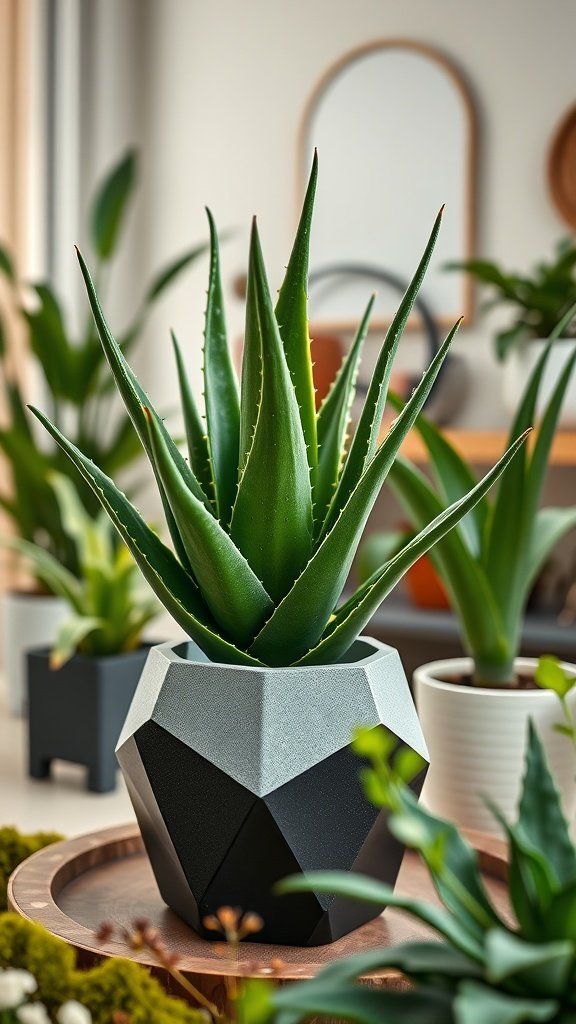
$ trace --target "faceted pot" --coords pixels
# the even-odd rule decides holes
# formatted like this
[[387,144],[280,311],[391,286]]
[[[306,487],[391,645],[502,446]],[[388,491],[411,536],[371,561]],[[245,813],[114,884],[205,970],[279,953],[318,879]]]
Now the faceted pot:
[[352,870],[394,884],[404,851],[388,830],[386,813],[370,805],[363,795],[359,777],[361,765],[349,746],[355,726],[385,727],[427,760],[426,748],[398,652],[374,640],[361,637],[339,664],[300,668],[254,668],[211,663],[194,643],[165,644],[152,648],[117,747],[118,756],[162,898],[184,920],[207,939],[216,936],[203,928],[203,919],[227,904],[260,914],[265,924],[256,941],[305,946],[329,943],[376,916],[380,908],[321,894],[276,895],[273,885],[286,875],[324,869]]
[[34,778],[49,777],[52,761],[57,759],[84,765],[88,768],[87,782],[89,791],[105,793],[115,789],[117,769],[115,747],[141,675],[150,647],[149,643],[133,651],[111,656],[95,658],[76,654],[59,669],[50,669],[48,648],[28,652],[28,707],[29,775]]
[[[563,718],[557,694],[540,689],[488,688],[462,684],[461,680],[472,672],[472,661],[468,658],[455,658],[427,663],[414,672],[414,691],[421,724],[430,753],[431,766],[426,781],[423,797],[427,807],[440,816],[454,821],[461,827],[500,834],[501,829],[486,803],[486,798],[498,806],[508,821],[516,820],[523,772],[529,719],[532,719],[544,746],[568,820],[573,821],[576,805],[576,757],[570,740],[554,728]],[[537,659],[521,657],[514,662],[518,675],[533,676]],[[567,664],[563,667],[571,674],[576,674],[576,667]],[[572,695],[572,709],[576,714],[576,697]]]

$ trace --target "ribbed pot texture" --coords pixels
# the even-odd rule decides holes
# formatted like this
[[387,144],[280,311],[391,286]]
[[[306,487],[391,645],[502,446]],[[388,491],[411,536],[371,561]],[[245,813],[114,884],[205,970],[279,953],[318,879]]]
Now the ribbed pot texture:
[[[418,668],[414,674],[415,697],[421,724],[430,754],[430,767],[423,792],[423,802],[437,814],[457,822],[459,826],[497,834],[501,831],[482,799],[482,793],[494,801],[509,820],[515,821],[525,754],[528,720],[532,717],[541,738],[563,799],[566,816],[572,820],[576,807],[576,757],[569,739],[554,731],[554,725],[563,719],[557,695],[543,690],[508,690],[480,688],[445,681],[460,678],[471,671],[472,663],[469,658],[431,662]],[[515,667],[526,674],[535,670],[536,659],[518,658]],[[567,665],[566,669],[576,672],[576,667]]]

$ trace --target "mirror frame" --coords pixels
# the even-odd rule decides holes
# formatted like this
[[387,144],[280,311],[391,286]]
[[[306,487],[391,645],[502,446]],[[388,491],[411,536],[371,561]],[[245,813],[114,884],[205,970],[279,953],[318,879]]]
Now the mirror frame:
[[[475,252],[477,228],[478,120],[473,94],[464,75],[446,55],[434,47],[410,38],[392,37],[378,39],[358,46],[346,52],[329,65],[318,80],[306,102],[299,126],[297,140],[296,193],[296,224],[299,215],[308,179],[311,126],[317,107],[339,75],[352,64],[379,50],[404,49],[421,55],[437,65],[451,81],[460,99],[463,109],[466,132],[464,160],[466,176],[462,260],[473,258]],[[463,327],[470,326],[474,317],[474,283],[469,275],[462,275],[461,310],[456,312],[453,318],[446,314],[437,316],[437,323],[444,328],[451,328],[459,315],[464,315]],[[322,331],[354,331],[358,322],[332,319],[314,320],[316,328]],[[376,318],[371,322],[370,331],[386,329],[390,323],[389,319]],[[411,316],[406,327],[416,330],[419,325],[417,316]]]

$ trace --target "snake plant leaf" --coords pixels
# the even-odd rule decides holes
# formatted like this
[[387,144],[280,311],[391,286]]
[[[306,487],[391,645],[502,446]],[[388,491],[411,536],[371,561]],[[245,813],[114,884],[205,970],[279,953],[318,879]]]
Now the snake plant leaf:
[[209,243],[203,242],[191,248],[172,261],[156,274],[146,292],[144,299],[144,306],[148,307],[155,303],[179,275],[184,270],[207,252],[209,248]]
[[210,232],[211,254],[207,304],[205,321],[203,373],[209,448],[215,486],[217,515],[224,525],[228,526],[237,488],[239,453],[240,413],[237,382],[229,351],[224,314],[224,306],[220,270],[218,239],[212,214],[207,210]]
[[115,251],[130,198],[136,183],[137,158],[135,151],[129,151],[113,169],[103,182],[95,197],[90,216],[92,245],[97,256],[103,262],[109,260]]
[[176,362],[183,415],[190,462],[194,473],[206,496],[212,499],[214,492],[214,484],[205,425],[201,419],[185,367],[180,347],[174,332],[171,333]]
[[184,630],[192,637],[211,660],[231,664],[262,665],[257,659],[242,651],[220,635],[209,611],[193,579],[180,564],[172,552],[146,523],[114,483],[56,428],[46,416],[34,407],[29,408],[63,449],[90,486],[107,512],[123,540],[131,552],[143,575],[164,606]]
[[283,283],[280,289],[275,311],[288,367],[290,371],[298,404],[311,474],[311,478],[314,485],[318,458],[315,395],[308,327],[307,300],[307,287],[311,225],[318,174],[318,158],[315,152],[298,228]]
[[[543,856],[547,857],[550,866],[559,884],[568,884],[576,879],[576,849],[571,840],[567,824],[562,809],[560,798],[548,765],[541,742],[531,720],[530,721],[525,773],[519,809],[519,823],[525,836]],[[554,842],[549,841],[552,835]]]
[[486,969],[486,979],[493,983],[512,980],[520,982],[525,989],[537,996],[561,996],[565,990],[573,970],[575,949],[573,943],[568,940],[535,943],[528,942],[507,930],[496,928],[488,930],[485,939]]
[[46,284],[36,284],[33,289],[39,302],[33,310],[23,310],[23,314],[29,328],[30,344],[34,354],[41,364],[51,391],[56,398],[72,398],[70,383],[70,368],[74,355],[68,341],[62,308],[53,290]]
[[367,307],[353,342],[328,393],[319,410],[317,419],[318,465],[316,484],[314,488],[314,518],[316,527],[321,529],[336,487],[345,453],[345,447],[350,409],[354,396],[357,373],[362,350],[367,333],[375,296],[371,296]]
[[427,369],[405,408],[391,429],[356,486],[330,532],[324,537],[291,589],[278,605],[250,648],[251,652],[273,664],[290,652],[294,661],[307,653],[319,640],[342,592],[365,524],[401,444],[421,409],[433,385],[457,329],[457,324],[449,334]]
[[69,570],[64,567],[58,559],[38,545],[22,538],[4,535],[1,539],[2,546],[12,549],[25,557],[33,567],[35,577],[45,583],[52,593],[62,598],[73,608],[80,612],[82,608],[82,600],[81,587],[79,581]]
[[296,398],[272,305],[255,223],[251,243],[249,276],[254,282],[255,311],[258,318],[262,356],[262,390],[259,411],[251,447],[239,484],[231,522],[231,536],[274,601],[280,600],[310,556],[312,537],[312,496],[305,441]]
[[221,524],[191,492],[182,479],[153,417],[148,415],[152,451],[157,471],[172,509],[186,552],[205,601],[218,625],[237,643],[246,644],[273,610],[273,603],[260,581]]
[[335,495],[324,526],[323,535],[328,531],[354,489],[378,446],[378,441],[394,359],[401,337],[428,268],[440,230],[443,211],[443,206],[437,217],[421,260],[388,330],[372,376],[367,395],[343,469]]
[[[442,432],[422,414],[416,420],[415,427],[426,446],[434,476],[445,501],[449,504],[457,500],[475,486],[477,479],[469,466]],[[485,499],[481,499],[469,515],[462,520],[456,528],[461,534],[466,545],[472,555],[477,558],[481,553],[483,538],[488,516],[488,506]],[[398,396],[390,393],[387,399],[397,411],[401,411],[406,403]]]
[[482,943],[469,932],[456,917],[442,907],[426,903],[396,892],[390,887],[372,878],[360,874],[337,871],[320,871],[287,877],[277,884],[276,890],[279,894],[302,892],[327,893],[369,903],[382,907],[394,907],[405,911],[414,917],[433,928],[463,954],[479,964],[483,962],[483,952]]
[[485,1024],[489,1021],[499,1024],[528,1024],[528,1022],[547,1022],[555,1019],[559,1008],[558,1002],[554,1000],[536,1000],[508,994],[492,989],[476,981],[464,981],[459,987],[453,1004],[454,1020],[459,1024]]
[[[90,304],[104,351],[119,391],[155,473],[155,466],[150,447],[150,439],[146,417],[143,410],[147,407],[156,421],[172,456],[185,482],[194,495],[211,507],[209,502],[195,476],[167,431],[161,419],[138,382],[109,328],[100,305],[96,291],[86,264],[80,252],[77,251],[79,263],[86,287]],[[159,490],[170,534],[177,553],[184,566],[188,566],[188,561],[172,511],[163,489],[161,482],[157,477]]]
[[537,510],[532,531],[530,547],[525,561],[523,579],[525,591],[529,591],[537,576],[559,540],[570,530],[576,527],[576,507],[549,507]]
[[[451,531],[461,518],[469,512],[500,476],[525,440],[526,435],[522,435],[489,472],[470,492],[447,509],[443,509],[434,519],[389,562],[364,584],[359,590],[336,614],[317,645],[297,661],[298,665],[323,664],[323,659],[336,660],[345,653],[377,609],[385,597],[414,562]],[[470,613],[475,606],[479,596],[476,591]]]

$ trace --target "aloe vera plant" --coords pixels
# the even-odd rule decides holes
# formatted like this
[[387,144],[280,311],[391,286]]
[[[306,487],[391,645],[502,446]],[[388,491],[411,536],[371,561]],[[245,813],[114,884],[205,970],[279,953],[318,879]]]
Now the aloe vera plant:
[[160,600],[212,661],[244,665],[310,665],[335,662],[345,654],[378,606],[413,562],[473,508],[514,457],[524,439],[517,438],[499,462],[469,493],[436,515],[369,584],[338,605],[366,521],[405,436],[422,408],[458,328],[453,327],[411,398],[381,444],[378,438],[392,363],[405,324],[426,271],[440,227],[439,215],[415,274],[386,335],[363,409],[348,450],[345,439],[359,358],[368,327],[371,302],[362,320],[355,339],[327,398],[316,415],[308,330],[306,293],[310,233],[317,172],[315,159],[292,252],[275,309],[272,302],[255,221],[251,233],[242,378],[238,388],[227,345],[216,228],[210,215],[211,252],[204,346],[205,423],[197,408],[178,344],[174,338],[190,459],[183,457],[126,361],[107,324],[86,262],[79,256],[94,318],[115,380],[153,467],[175,553],[154,534],[115,484],[41,412],[35,412],[97,494]]
[[[509,823],[493,808],[507,841],[509,914],[503,914],[491,899],[480,871],[477,854],[453,824],[434,816],[418,803],[403,779],[403,765],[388,762],[396,739],[378,729],[364,732],[356,740],[356,751],[371,762],[363,774],[372,802],[389,808],[391,830],[401,841],[417,851],[426,865],[441,905],[401,895],[372,878],[341,872],[320,872],[289,878],[279,886],[284,892],[307,891],[336,894],[397,908],[435,930],[442,940],[410,941],[335,961],[312,980],[276,991],[266,985],[248,994],[260,998],[261,1018],[293,1023],[318,1015],[364,1023],[413,1020],[459,1024],[519,1024],[530,1021],[570,1022],[576,1018],[576,851],[538,735],[530,722],[524,778],[516,823]],[[416,986],[407,993],[384,991],[357,984],[358,977],[388,968],[398,970]]]
[[[106,360],[90,317],[79,337],[71,330],[64,305],[49,282],[22,282],[9,252],[0,245],[0,272],[7,286],[13,309],[20,318],[57,426],[65,422],[76,443],[108,473],[122,472],[142,454],[130,417],[124,414],[107,374]],[[0,321],[0,376],[5,407],[9,414],[0,429],[0,449],[9,466],[12,486],[0,493],[0,507],[10,517],[18,535],[32,543],[38,543],[72,571],[78,571],[74,548],[63,528],[57,498],[50,484],[53,472],[72,476],[88,511],[95,512],[99,503],[58,446],[40,445],[25,410],[24,388],[11,360]],[[89,234],[97,278],[102,281],[108,278],[119,252],[137,182],[138,155],[131,150],[109,170],[97,187],[89,212]],[[136,310],[127,311],[131,316],[119,342],[125,354],[135,348],[153,306],[184,270],[208,250],[206,240],[183,253],[161,268],[149,283]]]
[[[576,524],[576,507],[540,508],[540,500],[561,405],[576,362],[576,352],[567,362],[542,417],[530,449],[524,448],[500,482],[494,501],[483,496],[469,515],[429,553],[449,596],[451,606],[459,618],[464,646],[474,661],[474,682],[479,685],[506,686],[514,685],[514,661],[519,649],[522,620],[531,586],[557,541]],[[426,447],[436,487],[407,459],[399,457],[391,469],[388,480],[416,529],[420,529],[429,519],[439,514],[445,503],[458,499],[477,483],[474,471],[443,434],[424,416],[418,416],[414,423]],[[529,381],[510,430],[510,439],[517,437],[534,420],[539,388],[552,345],[576,312],[574,305],[555,329]],[[404,404],[394,397],[395,407],[401,410]]]

